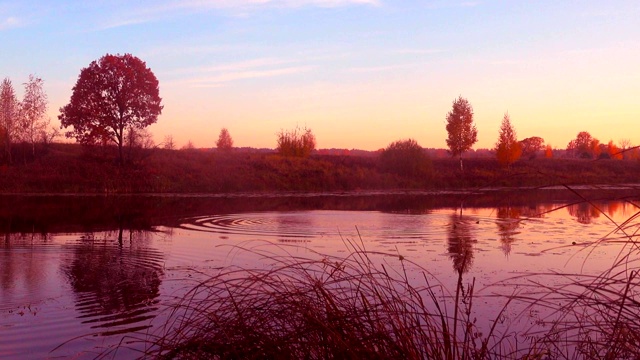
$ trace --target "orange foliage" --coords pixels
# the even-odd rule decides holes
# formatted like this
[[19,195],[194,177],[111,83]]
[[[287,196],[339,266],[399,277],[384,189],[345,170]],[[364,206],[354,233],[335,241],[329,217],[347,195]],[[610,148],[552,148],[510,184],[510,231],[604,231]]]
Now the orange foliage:
[[611,139],[607,145],[607,152],[609,156],[611,159],[622,160],[623,158],[623,154],[619,148],[614,144],[612,140]]
[[547,144],[546,148],[545,149],[545,158],[553,158],[553,152],[552,148],[550,144]]
[[499,137],[496,147],[496,155],[499,162],[502,166],[507,166],[519,159],[522,153],[522,146],[517,140],[517,138],[515,130],[511,124],[509,115],[505,114],[501,125]]

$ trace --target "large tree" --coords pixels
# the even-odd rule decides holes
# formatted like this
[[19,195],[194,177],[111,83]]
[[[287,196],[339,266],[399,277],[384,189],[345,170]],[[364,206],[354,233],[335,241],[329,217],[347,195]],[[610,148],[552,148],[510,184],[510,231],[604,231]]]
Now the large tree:
[[477,130],[473,121],[473,110],[471,105],[466,99],[459,95],[459,98],[453,101],[452,109],[447,115],[447,122],[446,129],[448,133],[448,137],[446,141],[450,152],[453,157],[459,157],[461,170],[463,169],[462,154],[466,151],[470,150],[474,143],[477,142]]
[[20,110],[20,104],[17,98],[11,81],[9,78],[5,78],[0,85],[0,140],[2,140],[2,147],[7,161],[11,164],[11,145],[14,138],[17,134],[17,130],[19,122]]
[[77,83],[73,88],[70,103],[60,109],[61,113],[59,117],[62,128],[72,126],[73,130],[66,133],[66,137],[74,137],[82,144],[92,144],[102,141],[111,141],[118,146],[119,162],[123,164],[123,147],[125,140],[125,133],[130,129],[142,129],[156,122],[163,108],[159,94],[159,82],[153,73],[142,60],[130,54],[120,55],[107,54],[98,60],[91,63],[88,67],[81,70]]
[[500,164],[504,166],[508,166],[520,158],[522,152],[522,148],[520,144],[517,140],[517,135],[515,130],[511,123],[509,115],[505,112],[501,125],[498,140],[496,144],[496,155]]

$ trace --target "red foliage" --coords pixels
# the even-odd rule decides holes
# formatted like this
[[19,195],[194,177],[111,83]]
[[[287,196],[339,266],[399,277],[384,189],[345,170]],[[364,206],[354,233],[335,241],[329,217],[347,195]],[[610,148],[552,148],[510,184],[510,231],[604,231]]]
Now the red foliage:
[[118,146],[121,164],[123,160],[122,148],[125,138],[125,131],[132,129],[141,129],[156,122],[162,108],[158,81],[153,73],[142,60],[130,54],[120,55],[113,55],[107,54],[97,61],[93,61],[88,67],[81,70],[77,83],[73,88],[70,103],[60,109],[61,113],[59,118],[63,127],[73,126],[73,130],[66,133],[66,137],[74,137],[83,144],[93,144],[105,141],[111,141]]

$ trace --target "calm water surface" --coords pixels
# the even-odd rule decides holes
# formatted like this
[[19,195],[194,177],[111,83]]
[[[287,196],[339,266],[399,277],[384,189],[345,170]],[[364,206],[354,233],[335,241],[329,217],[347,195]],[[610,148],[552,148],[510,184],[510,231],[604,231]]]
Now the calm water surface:
[[[391,267],[400,266],[399,256],[405,258],[411,280],[420,283],[424,270],[448,289],[454,289],[458,275],[462,271],[466,282],[475,278],[477,294],[512,293],[510,288],[489,286],[504,279],[524,273],[534,274],[548,272],[598,274],[611,266],[625,249],[626,242],[615,226],[638,215],[634,193],[585,192],[583,196],[594,200],[589,203],[570,192],[557,190],[549,192],[432,195],[423,193],[205,197],[127,197],[123,198],[59,197],[2,197],[0,214],[0,359],[44,358],[94,358],[105,348],[160,329],[171,306],[200,279],[228,265],[251,267],[269,266],[271,262],[250,251],[256,249],[307,257],[348,254],[350,241],[378,254],[375,260]],[[494,318],[504,301],[477,301],[475,310],[481,315],[478,322]],[[138,354],[125,346],[117,357],[134,357]],[[627,233],[636,231],[631,224],[625,224]]]

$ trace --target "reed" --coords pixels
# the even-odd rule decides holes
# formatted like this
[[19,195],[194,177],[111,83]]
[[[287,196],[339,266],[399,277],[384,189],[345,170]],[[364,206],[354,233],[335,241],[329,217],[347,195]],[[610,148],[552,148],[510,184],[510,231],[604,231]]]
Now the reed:
[[474,359],[510,358],[516,350],[510,341],[496,332],[495,322],[488,334],[481,334],[472,315],[474,282],[465,284],[460,272],[455,293],[450,293],[423,268],[421,279],[410,279],[406,268],[419,266],[400,255],[365,251],[361,242],[345,241],[350,250],[349,255],[342,257],[314,253],[305,258],[286,252],[287,247],[272,245],[262,248],[235,247],[235,251],[250,251],[272,265],[258,268],[227,267],[198,284],[171,309],[169,319],[159,333],[140,337],[146,344],[141,357],[173,359]]
[[[196,285],[169,311],[168,320],[158,332],[141,336],[127,343],[144,343],[140,358],[193,359],[424,359],[640,359],[640,257],[637,239],[640,228],[639,211],[621,224],[610,219],[615,228],[609,234],[582,248],[588,252],[610,241],[624,243],[615,263],[601,274],[547,273],[527,274],[507,279],[492,286],[504,290],[496,297],[505,305],[495,314],[482,314],[489,323],[488,329],[477,325],[473,304],[482,298],[474,292],[475,281],[466,282],[460,269],[455,288],[449,291],[430,274],[428,270],[398,254],[366,251],[362,241],[344,240],[348,255],[338,256],[316,253],[306,248],[304,257],[292,247],[272,244],[265,246],[234,246],[232,251],[249,252],[264,265],[255,268],[232,266],[226,267]],[[516,308],[515,321],[539,313],[532,327],[510,331],[502,321],[506,311]],[[591,206],[599,210],[597,203],[584,199]],[[420,273],[420,279],[409,275]]]

